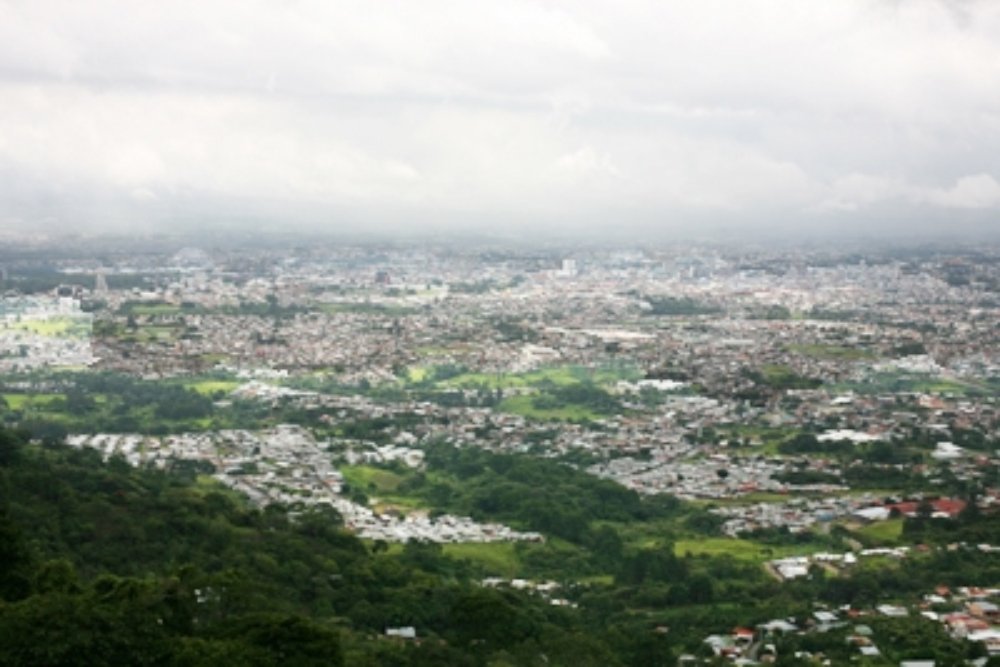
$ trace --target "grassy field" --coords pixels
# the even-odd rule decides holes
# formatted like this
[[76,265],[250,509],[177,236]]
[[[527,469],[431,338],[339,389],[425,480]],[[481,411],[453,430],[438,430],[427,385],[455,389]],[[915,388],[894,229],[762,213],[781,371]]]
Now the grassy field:
[[459,560],[467,560],[478,566],[484,573],[511,578],[516,577],[521,571],[521,563],[514,543],[504,542],[494,542],[490,543],[470,543],[448,544],[444,545],[443,550],[446,555]]
[[91,321],[84,319],[78,319],[66,317],[44,319],[30,319],[12,323],[8,325],[8,329],[20,330],[40,336],[55,337],[83,337],[89,335],[92,330]]
[[144,315],[148,316],[157,315],[175,315],[181,313],[182,309],[178,306],[167,304],[131,304],[127,310],[134,315]]
[[771,559],[797,555],[803,555],[820,550],[820,547],[807,545],[795,546],[769,546],[748,540],[722,537],[697,537],[677,540],[674,545],[675,555],[682,556],[689,554],[696,556],[700,555],[719,556],[727,555],[737,559],[758,562],[763,562]]
[[100,331],[102,336],[119,338],[121,341],[136,342],[145,344],[161,342],[167,343],[175,341],[185,332],[182,325],[168,323],[158,324],[141,324],[134,328],[127,328],[118,326],[111,328],[104,328]]
[[414,384],[423,382],[428,379],[432,372],[432,369],[425,366],[412,366],[407,369],[407,381]]
[[56,394],[3,394],[2,396],[10,409],[15,410],[38,409],[43,409],[47,407],[54,401],[63,397]]
[[743,453],[757,453],[774,456],[779,454],[778,445],[796,434],[798,430],[794,428],[740,425],[720,428],[720,432],[729,440],[731,448],[733,440],[757,442],[761,445],[752,445],[748,447],[736,447]]
[[239,386],[239,382],[227,380],[204,380],[196,382],[185,383],[186,387],[206,396],[212,396],[219,392],[227,394]]
[[592,382],[596,384],[606,384],[623,380],[640,378],[642,374],[632,366],[595,368],[572,365],[559,365],[522,373],[464,373],[441,382],[440,384],[455,387],[473,387],[484,386],[491,389],[536,386],[548,384],[568,385],[580,382]]
[[918,392],[936,394],[952,394],[957,396],[996,395],[996,387],[987,382],[973,382],[965,380],[946,379],[926,374],[900,372],[882,372],[871,375],[865,382],[839,384],[832,388],[838,391],[854,391],[860,394],[911,392]]
[[396,512],[404,515],[408,515],[412,512],[417,511],[425,511],[429,509],[421,500],[410,496],[392,495],[380,495],[375,500],[369,499],[371,508],[377,513],[383,514],[387,513]]
[[71,432],[87,432],[100,431],[148,433],[163,426],[168,426],[173,430],[203,431],[247,426],[246,418],[241,416],[241,424],[234,424],[225,411],[197,418],[191,417],[174,419],[157,416],[155,404],[127,405],[118,394],[90,393],[86,396],[93,400],[93,404],[74,411],[66,403],[67,395],[46,393],[25,394],[21,393],[6,393],[1,395],[10,410],[21,412],[25,420],[60,423]]
[[940,379],[935,380],[914,383],[914,391],[927,393],[942,394],[952,394],[960,396],[985,394],[990,392],[989,388],[970,382],[963,382]]
[[765,383],[771,387],[784,388],[804,388],[812,385],[813,383],[810,379],[798,375],[792,367],[781,364],[765,364],[760,369],[761,375]]
[[179,327],[155,325],[141,326],[139,330],[147,339],[168,340],[175,338],[179,335],[181,331]]
[[903,519],[897,518],[873,523],[860,528],[855,532],[862,536],[869,538],[883,544],[896,543],[902,535],[903,523]]
[[367,492],[369,490],[379,493],[391,493],[397,490],[404,477],[390,471],[368,466],[359,465],[357,466],[343,466],[339,468],[345,479],[352,486]]
[[546,409],[535,408],[531,395],[523,395],[506,398],[500,403],[499,410],[521,415],[528,418],[547,421],[570,421],[575,422],[599,420],[601,416],[585,407],[577,405],[568,405],[556,408]]

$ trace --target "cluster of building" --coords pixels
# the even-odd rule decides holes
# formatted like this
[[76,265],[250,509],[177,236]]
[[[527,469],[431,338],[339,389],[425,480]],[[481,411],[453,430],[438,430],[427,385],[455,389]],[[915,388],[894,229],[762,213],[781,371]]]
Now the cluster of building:
[[[573,261],[573,271],[560,270],[561,257],[509,256],[499,259],[474,253],[366,252],[362,249],[338,248],[323,256],[279,256],[249,265],[227,256],[190,266],[171,258],[160,267],[164,278],[148,289],[104,292],[108,316],[125,325],[128,302],[172,305],[176,310],[133,315],[138,325],[176,326],[180,335],[143,343],[104,336],[100,354],[103,366],[138,373],[176,374],[204,369],[205,360],[222,356],[234,366],[268,365],[296,369],[337,368],[348,377],[425,361],[459,363],[480,370],[520,370],[528,363],[588,363],[611,347],[645,365],[668,361],[695,370],[703,386],[736,388],[742,383],[737,370],[749,362],[786,365],[802,376],[839,380],[854,375],[859,361],[820,349],[801,355],[802,346],[852,346],[879,353],[920,342],[930,363],[897,363],[896,370],[986,376],[998,369],[991,345],[993,311],[974,285],[952,285],[942,279],[942,267],[929,263],[916,269],[899,260],[878,265],[825,265],[816,258],[725,256],[717,252],[675,255],[665,252],[591,254]],[[655,303],[665,298],[692,304],[675,326],[659,327]],[[523,340],[488,325],[500,321],[517,324],[530,340]],[[948,328],[948,335],[925,340],[927,327]],[[865,358],[866,366],[878,373],[889,368]],[[460,340],[464,345],[441,347],[443,339]],[[784,307],[782,318],[770,311]],[[135,270],[127,265],[108,270]]]
[[[317,506],[331,506],[340,513],[346,526],[364,538],[394,542],[418,541],[443,542],[541,541],[543,536],[532,532],[519,532],[501,524],[476,522],[469,518],[446,515],[430,518],[426,513],[414,512],[404,516],[379,512],[345,497],[343,477],[333,464],[326,444],[317,442],[308,430],[294,425],[283,425],[262,431],[229,430],[162,436],[146,436],[131,434],[72,435],[67,438],[68,446],[96,448],[104,457],[121,456],[130,464],[167,468],[182,462],[201,462],[209,465],[214,479],[244,495],[257,507],[278,503],[294,511]],[[420,458],[401,448],[380,448],[381,456],[398,456],[403,460]]]
[[[915,440],[937,443],[927,462],[916,465],[930,482],[944,468],[957,479],[975,480],[997,462],[1000,422],[997,392],[1000,308],[987,288],[999,278],[996,264],[955,256],[878,257],[876,262],[818,252],[727,251],[711,248],[580,251],[572,254],[481,249],[324,246],[297,251],[203,252],[189,248],[165,259],[65,265],[67,273],[95,275],[94,290],[75,289],[57,305],[79,313],[78,296],[96,310],[91,365],[149,378],[177,377],[211,371],[250,380],[229,397],[318,411],[324,424],[381,420],[377,446],[405,448],[404,462],[418,466],[421,443],[442,439],[457,445],[570,457],[591,472],[644,493],[671,493],[683,498],[733,500],[754,492],[804,497],[800,501],[720,507],[728,535],[770,527],[806,530],[817,522],[871,508],[846,495],[837,466],[822,455],[783,456],[764,446],[760,431],[816,433],[819,443],[853,442],[858,447]],[[530,418],[505,407],[505,397],[545,392],[544,387],[504,379],[551,366],[615,370],[598,383],[622,405],[617,414],[592,415],[590,422]],[[255,453],[222,461],[218,472],[257,501],[299,502],[325,494],[339,480],[297,467],[291,446],[280,466]],[[27,335],[18,321],[30,308],[7,304],[0,336],[0,367],[21,355],[15,336]],[[25,357],[49,363],[61,356],[54,346],[76,344],[68,337],[50,336],[38,350],[29,345]],[[440,368],[461,369],[493,381],[457,384],[434,378]],[[398,455],[368,445],[357,451],[358,460],[383,463]],[[344,505],[344,516],[371,533],[380,520]],[[107,289],[112,276],[146,275],[142,288]],[[792,484],[780,480],[795,471],[819,473],[825,484]],[[158,447],[139,443],[125,456],[143,463]],[[336,393],[303,390],[315,377],[338,386]],[[400,390],[392,400],[368,395],[372,387]],[[414,515],[407,529],[414,534],[430,530]],[[964,445],[970,432],[981,438],[975,452]],[[415,381],[412,368],[431,379]]]
[[0,296],[0,373],[26,372],[44,368],[87,367],[96,361],[92,349],[92,314],[80,311],[80,301],[71,297],[47,296]]
[[[737,627],[727,634],[711,634],[702,641],[714,656],[725,658],[736,664],[772,664],[778,659],[778,646],[785,637],[847,629],[845,640],[856,659],[879,658],[883,653],[879,646],[882,641],[867,619],[874,617],[900,618],[919,615],[931,621],[941,623],[953,638],[981,644],[986,654],[983,658],[968,661],[970,665],[984,665],[992,657],[1000,654],[1000,589],[971,586],[956,587],[938,586],[934,591],[924,595],[920,602],[912,605],[880,604],[870,609],[861,609],[848,606],[833,609],[821,608],[804,618],[773,619],[750,627]],[[936,664],[933,659],[902,661],[902,667],[926,667]],[[795,657],[806,658],[822,664],[831,664],[822,654],[799,652]],[[699,664],[697,657],[688,655],[681,658],[681,664]]]
[[[735,537],[763,529],[786,529],[791,533],[799,533],[813,528],[817,525],[843,519],[864,523],[886,520],[894,516],[907,517],[916,517],[925,509],[930,518],[954,519],[966,508],[966,501],[952,498],[927,498],[925,508],[921,500],[893,501],[868,493],[819,497],[795,497],[783,502],[762,502],[712,507],[710,512],[726,518],[721,530],[726,534]],[[982,509],[993,511],[1000,503],[995,491],[979,498],[977,502]]]
[[[589,466],[588,471],[595,475],[612,479],[642,493],[669,493],[684,499],[729,498],[756,492],[787,494],[791,492],[810,493],[829,493],[847,488],[838,484],[789,484],[773,478],[791,468],[785,461],[760,457],[734,457],[723,454],[712,454],[698,458],[664,457],[658,449],[656,458],[647,461],[625,456]],[[704,451],[692,445],[670,452],[690,456],[691,450]]]

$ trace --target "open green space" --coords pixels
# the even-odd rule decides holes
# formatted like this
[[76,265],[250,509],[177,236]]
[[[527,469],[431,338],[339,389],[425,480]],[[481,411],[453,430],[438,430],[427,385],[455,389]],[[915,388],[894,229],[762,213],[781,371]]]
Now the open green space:
[[505,542],[492,542],[488,543],[468,543],[446,544],[443,548],[444,554],[455,559],[469,561],[482,571],[486,573],[491,573],[495,576],[514,578],[522,575],[522,566],[518,553],[518,548],[515,543]]
[[383,514],[389,514],[396,513],[405,516],[417,511],[426,513],[427,507],[425,503],[419,499],[408,496],[404,496],[393,494],[379,494],[377,497],[369,498],[369,505],[376,513]]
[[862,381],[835,385],[837,391],[853,391],[860,394],[891,393],[915,393],[948,394],[958,396],[987,396],[996,395],[998,386],[985,381],[980,382],[966,379],[944,378],[928,374],[899,371],[897,372],[882,372],[874,373]]
[[540,408],[535,405],[533,395],[519,395],[504,399],[499,406],[500,410],[533,419],[551,421],[566,421],[579,422],[599,420],[601,416],[589,409],[578,405],[571,405],[549,408]]
[[484,386],[491,389],[536,386],[548,384],[563,385],[585,382],[601,385],[616,382],[620,380],[632,380],[640,378],[641,374],[634,366],[628,365],[600,367],[596,368],[574,365],[558,365],[521,373],[481,373],[465,372],[442,380],[440,384],[457,387],[475,387]]
[[986,393],[991,390],[987,387],[977,383],[964,381],[941,379],[926,381],[914,383],[914,391],[927,393],[940,394],[951,394],[961,396]]
[[180,332],[180,328],[175,326],[153,325],[144,325],[138,329],[148,339],[155,339],[162,340],[175,338]]
[[777,389],[805,389],[814,388],[823,383],[819,380],[800,376],[792,367],[782,364],[764,364],[755,378],[764,384]]
[[893,544],[899,541],[902,536],[904,522],[902,518],[896,518],[883,521],[875,522],[864,526],[854,531],[858,534],[868,538],[881,544]]
[[729,441],[729,448],[737,449],[746,454],[762,454],[770,456],[779,455],[778,445],[796,433],[798,429],[791,427],[777,427],[750,425],[731,425],[722,427],[718,429],[723,438]]
[[768,545],[756,541],[743,539],[722,537],[699,537],[678,539],[674,544],[674,551],[677,556],[727,556],[740,560],[761,563],[768,560],[796,555],[804,555],[822,550],[822,547],[811,545]]
[[423,366],[412,366],[408,368],[406,373],[407,377],[406,379],[411,383],[419,383],[423,382],[431,376],[433,369]]
[[[58,440],[68,433],[96,433],[100,432],[162,434],[173,432],[203,430],[215,428],[253,428],[268,420],[281,420],[281,414],[269,415],[264,407],[246,402],[224,409],[214,407],[211,395],[203,393],[178,381],[146,381],[112,373],[63,372],[48,373],[38,379],[40,387],[61,387],[64,391],[20,392],[6,391],[3,396],[9,410],[18,413],[19,423],[38,439]],[[187,381],[195,387],[201,382],[218,382],[219,378],[201,378]],[[202,389],[214,388],[222,385],[205,384]]]
[[391,471],[371,466],[355,465],[338,467],[345,480],[352,486],[366,492],[389,493],[396,491],[405,478],[401,475]]
[[2,396],[8,407],[13,410],[39,409],[43,410],[48,407],[54,402],[60,399],[60,395],[43,393],[37,394],[5,393]]
[[95,334],[100,337],[117,338],[124,342],[128,342],[145,344],[170,343],[179,339],[185,332],[185,327],[178,323],[156,321],[139,323],[134,326],[127,326],[103,320],[97,327]]
[[211,396],[221,393],[227,394],[237,388],[241,383],[231,380],[201,380],[196,382],[185,383],[186,387],[202,395]]
[[84,337],[90,334],[92,329],[90,320],[82,318],[59,317],[44,319],[26,319],[5,325],[10,329],[21,330],[36,335],[50,337]]

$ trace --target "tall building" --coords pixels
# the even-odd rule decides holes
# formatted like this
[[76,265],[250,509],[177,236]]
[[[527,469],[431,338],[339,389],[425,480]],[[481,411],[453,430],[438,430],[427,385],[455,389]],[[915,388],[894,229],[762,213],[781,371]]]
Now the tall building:
[[101,269],[97,271],[95,279],[95,285],[94,292],[100,294],[104,294],[108,292],[108,287],[104,270]]

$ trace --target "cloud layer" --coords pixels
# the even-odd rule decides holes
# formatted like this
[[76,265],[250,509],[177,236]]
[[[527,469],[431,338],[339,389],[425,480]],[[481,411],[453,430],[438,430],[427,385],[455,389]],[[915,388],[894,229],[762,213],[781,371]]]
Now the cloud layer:
[[669,230],[706,220],[727,225],[817,227],[851,224],[941,225],[959,219],[996,231],[1000,187],[1000,3],[983,0],[845,0],[823,4],[781,0],[626,2],[508,0],[393,2],[286,1],[62,2],[0,2],[0,225],[63,228],[165,224],[178,220],[259,219],[354,227],[372,223],[490,228],[494,226],[611,229],[624,223]]

